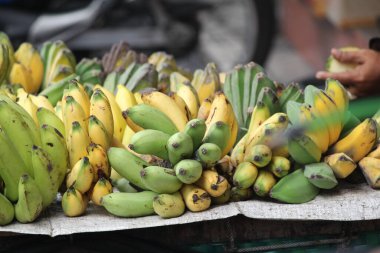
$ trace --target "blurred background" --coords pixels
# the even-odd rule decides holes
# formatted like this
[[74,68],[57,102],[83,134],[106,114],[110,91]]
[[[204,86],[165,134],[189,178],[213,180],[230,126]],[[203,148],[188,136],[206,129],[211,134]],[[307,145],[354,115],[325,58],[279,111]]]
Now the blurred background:
[[214,61],[222,71],[226,71],[240,63],[246,63],[252,60],[265,66],[270,77],[281,82],[296,81],[311,78],[317,70],[323,69],[331,47],[338,47],[350,45],[367,48],[368,39],[379,34],[380,0],[290,0],[286,1],[264,0],[160,0],[153,1],[145,0],[82,0],[78,1],[62,0],[0,0],[0,29],[8,34],[17,48],[19,43],[26,40],[40,46],[46,40],[64,40],[77,56],[101,56],[115,43],[125,39],[133,49],[147,53],[159,50],[164,50],[175,55],[180,65],[190,69],[203,68],[207,62]]

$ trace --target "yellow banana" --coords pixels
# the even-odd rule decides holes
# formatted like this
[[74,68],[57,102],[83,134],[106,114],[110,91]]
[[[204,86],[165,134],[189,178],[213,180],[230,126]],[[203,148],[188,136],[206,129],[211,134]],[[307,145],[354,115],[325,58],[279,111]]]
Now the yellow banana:
[[9,77],[11,83],[14,84],[18,84],[22,85],[25,90],[28,91],[28,92],[33,90],[33,80],[31,75],[26,67],[19,63],[17,63],[15,62],[12,67]]
[[122,112],[133,106],[137,104],[136,98],[135,97],[133,93],[124,86],[119,84],[117,87],[117,92],[115,98],[116,102],[119,106]]
[[103,91],[107,98],[111,107],[113,120],[114,127],[113,134],[113,138],[120,142],[122,141],[123,136],[126,125],[126,123],[123,117],[122,112],[118,104],[115,99],[115,96],[110,92],[106,89],[99,85],[95,85],[95,89],[98,88]]
[[89,191],[91,187],[93,182],[93,178],[94,174],[93,169],[89,161],[89,158],[85,156],[76,163],[73,168],[67,176],[66,185],[68,189],[71,185],[72,186],[83,194],[84,194]]
[[182,131],[185,127],[187,122],[188,122],[186,114],[184,114],[180,107],[179,107],[175,101],[174,101],[168,96],[164,94],[157,91],[152,90],[148,90],[142,94],[141,98],[144,102],[144,103],[152,106],[158,109],[168,116],[176,126],[179,131]]
[[184,184],[180,191],[181,193],[186,206],[190,211],[195,212],[203,211],[209,208],[211,204],[211,199],[209,194],[204,190],[200,188],[193,185],[190,185]]
[[249,125],[247,136],[248,136],[247,139],[252,139],[255,132],[257,128],[271,116],[269,108],[266,104],[260,101],[258,101],[256,105],[254,107],[252,112],[251,119]]
[[185,102],[177,93],[173,92],[169,92],[168,96],[174,100],[181,110],[187,117],[188,120],[191,120],[192,118],[191,112],[190,111]]
[[68,133],[67,146],[69,153],[71,168],[75,165],[77,161],[83,157],[88,155],[87,150],[87,148],[90,144],[90,139],[88,134],[87,129],[82,128],[82,127],[79,122],[75,121],[74,121]]
[[345,137],[332,146],[330,153],[344,153],[350,157],[351,157],[353,161],[357,162],[369,153],[372,148],[376,142],[377,138],[376,127],[377,127],[376,122],[372,119],[368,118],[361,123],[357,126]]
[[137,104],[141,104],[145,102],[142,100],[142,94],[139,92],[135,92],[134,95],[135,99]]
[[346,90],[340,82],[336,80],[332,79],[328,78],[330,79],[326,79],[326,84],[325,91],[330,98],[334,101],[341,115],[342,121],[344,120],[345,114],[348,108],[349,100],[348,94]]
[[79,83],[74,79],[75,80],[70,81],[70,82],[66,96],[70,96],[74,98],[74,99],[82,108],[85,113],[86,117],[89,117],[90,115],[90,102],[89,97],[84,89],[83,85]]
[[94,172],[94,176],[93,178],[95,183],[98,179],[99,178],[104,177],[109,178],[111,171],[110,165],[108,159],[106,151],[100,145],[93,143],[91,143],[87,148],[88,157],[91,165],[93,168]]
[[245,143],[247,136],[247,134],[245,134],[235,146],[231,154],[231,161],[234,167],[236,167],[241,163],[244,161],[245,147]]
[[106,178],[102,177],[97,181],[97,182],[91,192],[91,199],[93,203],[100,206],[101,204],[101,198],[111,193],[112,193],[112,186],[110,182]]
[[69,217],[75,217],[84,214],[87,205],[86,200],[82,194],[77,190],[73,187],[69,187],[62,197],[62,208],[65,215]]
[[122,143],[125,147],[129,147],[128,146],[130,143],[132,136],[136,133],[128,126],[127,126],[124,132],[123,141],[122,139]]
[[170,74],[170,91],[174,92],[178,92],[179,87],[185,82],[190,82],[190,80],[186,77],[181,74],[182,73],[176,72],[174,72]]
[[333,171],[336,177],[339,178],[345,178],[351,174],[355,169],[357,166],[356,164],[350,157],[343,153],[336,153],[325,157],[325,161],[330,167]]
[[102,122],[100,122],[96,116],[92,115],[91,115],[89,119],[89,128],[88,130],[90,139],[92,143],[95,143],[103,147],[104,150],[108,150],[112,142],[112,137],[108,135],[108,134]]
[[30,97],[32,101],[37,107],[38,108],[42,107],[52,112],[54,112],[54,108],[48,99],[44,96],[40,95],[38,96],[30,95]]
[[199,97],[199,100],[202,101],[207,98],[212,97],[215,92],[219,89],[220,85],[219,77],[217,73],[216,67],[214,63],[208,63],[204,71],[199,71],[198,73],[194,73],[194,77],[192,81],[192,84],[196,90]]
[[59,119],[61,119],[63,123],[63,118],[62,106],[62,102],[60,101],[59,100],[54,108],[55,113]]
[[359,163],[359,165],[364,175],[367,182],[371,187],[376,189],[380,188],[380,160],[376,158],[368,157],[364,157]]
[[114,124],[112,111],[110,103],[105,94],[99,89],[95,89],[94,92],[91,97],[90,104],[91,102],[90,111],[90,115],[93,115],[97,117],[103,124],[109,136],[114,136]]
[[200,105],[198,95],[197,93],[192,86],[190,82],[184,82],[177,90],[177,95],[183,99],[187,106],[191,114],[192,119],[197,117],[198,113],[198,110]]
[[199,108],[197,117],[198,119],[202,119],[206,120],[208,117],[210,113],[212,101],[210,98],[207,98],[203,100]]
[[197,186],[205,190],[210,196],[215,197],[221,196],[226,190],[228,186],[228,182],[223,176],[219,175],[216,171],[208,170],[204,170],[200,178],[195,183]]
[[88,126],[88,118],[85,113],[80,104],[71,96],[66,96],[64,105],[63,110],[63,115],[65,128],[65,132],[67,133],[69,132],[73,122],[75,121],[79,123],[83,129],[87,132]]
[[25,97],[23,97],[17,101],[18,104],[25,109],[28,113],[33,119],[37,126],[40,124],[38,124],[37,111],[37,107],[32,101],[29,95]]

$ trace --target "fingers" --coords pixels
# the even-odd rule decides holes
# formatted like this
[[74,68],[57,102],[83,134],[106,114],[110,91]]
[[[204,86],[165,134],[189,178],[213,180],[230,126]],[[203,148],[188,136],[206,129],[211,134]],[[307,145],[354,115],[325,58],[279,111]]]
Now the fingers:
[[355,82],[356,80],[356,74],[352,71],[343,72],[337,73],[332,73],[324,71],[318,71],[316,74],[316,78],[319,79],[325,79],[330,78],[335,79],[339,81],[344,84],[350,84]]
[[335,59],[336,59],[341,62],[346,63],[359,64],[363,62],[363,53],[361,50],[355,51],[343,51],[333,48],[331,51],[331,53]]

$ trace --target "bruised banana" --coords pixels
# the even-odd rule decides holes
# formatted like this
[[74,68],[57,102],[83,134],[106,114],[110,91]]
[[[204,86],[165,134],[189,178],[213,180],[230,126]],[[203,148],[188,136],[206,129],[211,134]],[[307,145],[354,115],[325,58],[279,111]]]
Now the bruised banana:
[[359,165],[367,182],[372,188],[376,189],[380,188],[380,160],[376,158],[370,157],[364,157],[359,163]]
[[115,192],[107,195],[101,198],[101,205],[110,213],[116,216],[123,217],[139,217],[146,216],[154,214],[153,201],[158,194],[151,191],[141,191],[143,192],[133,193]]
[[212,197],[211,200],[212,204],[221,205],[226,203],[230,200],[231,196],[231,186],[232,185],[228,184],[226,191],[221,195],[218,197]]
[[271,149],[268,146],[260,144],[256,145],[249,149],[250,150],[245,153],[244,161],[246,162],[250,162],[257,166],[258,167],[264,167],[269,164],[272,158],[272,153]]
[[209,194],[204,190],[200,188],[193,185],[189,185],[185,184],[181,189],[181,191],[180,191],[186,206],[190,211],[194,212],[198,212],[203,211],[209,208],[211,204],[211,199]]
[[307,179],[313,184],[317,187],[323,189],[331,189],[335,187],[338,183],[334,175],[333,171],[326,163],[323,162],[319,163],[309,164],[305,165],[304,174]]
[[201,176],[195,183],[197,186],[207,191],[208,194],[213,197],[218,197],[222,195],[226,190],[228,185],[228,181],[222,176],[217,173],[217,172],[210,170],[204,170]]
[[147,129],[149,130],[145,130],[135,133],[132,137],[130,143],[128,147],[132,150],[140,154],[148,154],[157,156],[165,160],[169,159],[167,150],[166,149],[166,145],[170,137],[170,135],[157,130]]
[[304,175],[303,169],[299,169],[295,171],[280,179],[280,181],[271,189],[270,193],[270,197],[286,203],[298,204],[308,202],[312,200],[317,196],[319,192],[319,188],[318,188],[311,183],[309,181]]
[[168,154],[169,160],[173,166],[174,165],[177,164],[180,160],[191,157],[193,153],[193,147],[192,138],[187,134],[183,132],[180,132],[173,134],[168,140],[166,147]]
[[156,214],[163,218],[172,218],[181,216],[185,211],[185,204],[180,193],[176,192],[177,193],[169,194],[161,194],[153,198],[153,208]]
[[179,190],[182,186],[182,182],[177,178],[174,170],[172,169],[162,167],[158,166],[149,166],[142,169],[140,173],[142,179],[142,183],[149,189],[155,192],[160,193],[173,193]]
[[111,171],[111,170],[107,155],[106,150],[102,148],[103,147],[99,145],[94,143],[90,143],[87,148],[87,150],[89,161],[93,169],[94,174],[93,175],[93,180],[94,182],[98,181],[98,178],[103,177],[109,178]]
[[336,153],[325,157],[325,161],[330,167],[333,171],[336,177],[341,179],[347,177],[354,171],[357,166],[356,164],[350,157],[343,153]]

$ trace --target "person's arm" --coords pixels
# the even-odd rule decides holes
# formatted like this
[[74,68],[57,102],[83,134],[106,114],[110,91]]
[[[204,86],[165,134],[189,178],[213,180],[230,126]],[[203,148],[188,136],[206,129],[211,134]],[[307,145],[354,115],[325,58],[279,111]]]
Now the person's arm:
[[316,78],[320,79],[324,79],[331,78],[339,80],[343,84],[347,86],[349,91],[353,94],[357,96],[362,96],[380,94],[380,53],[376,51],[369,49],[361,49],[357,51],[348,51],[344,52],[336,49],[332,49],[331,52],[334,58],[341,62],[346,63],[356,64],[357,66],[352,70],[344,72],[338,73],[331,73],[323,71],[316,72]]

